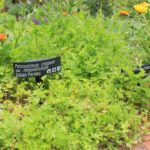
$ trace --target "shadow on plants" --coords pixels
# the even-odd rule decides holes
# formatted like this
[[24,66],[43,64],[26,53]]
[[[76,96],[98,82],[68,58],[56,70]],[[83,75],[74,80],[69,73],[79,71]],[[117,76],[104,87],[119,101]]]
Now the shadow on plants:
[[149,76],[150,70],[150,64],[147,64],[143,65],[140,69],[139,67],[134,70],[134,73],[137,74],[141,72],[141,70],[142,68],[145,72],[147,77],[148,74]]
[[[134,74],[139,74],[142,70],[143,69],[145,73],[145,74],[144,78],[150,75],[150,64],[146,64],[144,65],[140,66],[142,67],[137,67],[137,68],[133,70]],[[121,73],[122,73],[127,76],[128,76],[128,75],[124,69],[121,69]]]

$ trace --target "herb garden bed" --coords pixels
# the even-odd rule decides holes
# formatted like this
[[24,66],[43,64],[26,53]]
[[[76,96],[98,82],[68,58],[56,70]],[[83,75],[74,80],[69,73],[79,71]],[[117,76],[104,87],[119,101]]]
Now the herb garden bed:
[[[135,1],[125,2],[121,1],[113,6],[114,1],[105,3],[110,11],[104,9],[97,14],[92,7],[99,3],[92,1],[83,3],[79,0],[74,1],[69,1],[49,2],[43,1],[43,5],[34,4],[19,3],[15,5],[8,1],[5,5],[11,4],[7,12],[0,13],[0,149],[5,150],[93,150],[101,149],[104,150],[118,150],[120,147],[126,149],[132,149],[133,146],[142,141],[142,137],[149,134],[150,108],[150,88],[149,65],[143,65],[150,63],[149,42],[149,37],[150,25],[149,20],[150,14],[148,10],[149,3],[135,4]],[[21,16],[20,18],[16,20],[16,16]],[[127,10],[121,10],[126,6]],[[35,60],[30,62],[26,60]],[[98,8],[101,8],[101,3]],[[34,21],[41,21],[37,23]],[[36,84],[34,77],[36,77]]]

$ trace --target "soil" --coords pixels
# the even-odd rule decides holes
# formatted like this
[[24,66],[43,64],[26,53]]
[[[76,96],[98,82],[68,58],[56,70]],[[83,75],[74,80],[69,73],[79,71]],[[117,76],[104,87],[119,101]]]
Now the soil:
[[134,147],[130,150],[150,150],[150,135],[146,135],[143,137],[143,141],[135,146],[136,147]]

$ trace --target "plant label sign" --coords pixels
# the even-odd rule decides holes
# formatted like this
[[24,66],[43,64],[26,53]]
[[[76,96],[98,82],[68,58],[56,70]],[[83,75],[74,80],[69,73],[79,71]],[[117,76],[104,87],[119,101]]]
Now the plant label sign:
[[36,60],[24,62],[19,62],[13,63],[14,70],[15,76],[20,78],[33,77],[40,77],[44,75],[49,74],[55,73],[61,71],[61,59],[60,57],[56,57],[54,58],[48,59]]

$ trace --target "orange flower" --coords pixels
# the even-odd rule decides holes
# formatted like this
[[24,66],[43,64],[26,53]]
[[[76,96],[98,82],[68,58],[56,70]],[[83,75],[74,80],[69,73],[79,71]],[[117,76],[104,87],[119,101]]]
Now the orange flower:
[[0,33],[0,41],[2,41],[6,40],[7,36],[6,34],[2,33]]
[[68,16],[68,12],[66,11],[64,12],[63,13],[64,16]]
[[125,16],[129,15],[129,11],[125,10],[120,10],[120,15],[124,15]]

